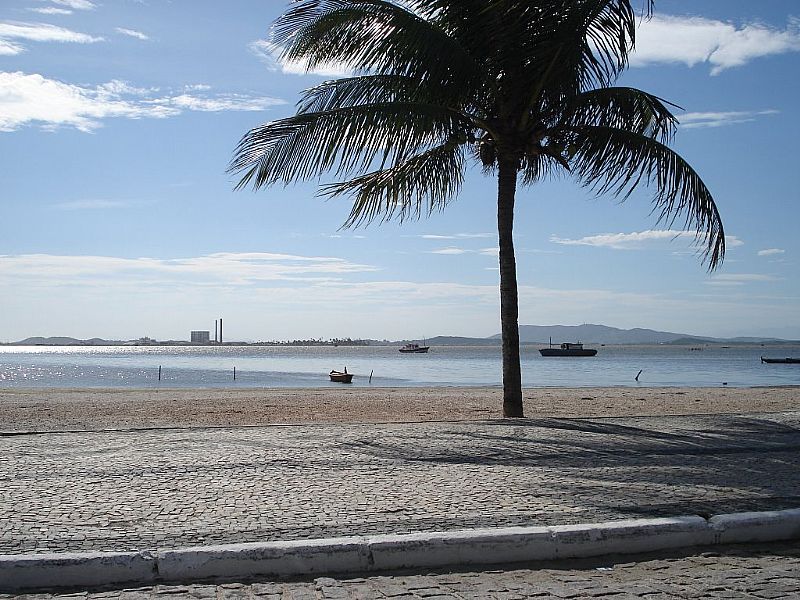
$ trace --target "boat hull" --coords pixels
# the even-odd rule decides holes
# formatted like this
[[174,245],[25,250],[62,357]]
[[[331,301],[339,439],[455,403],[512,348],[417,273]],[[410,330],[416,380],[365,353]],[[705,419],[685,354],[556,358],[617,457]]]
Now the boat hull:
[[333,371],[329,374],[331,382],[348,383],[352,383],[353,374]]
[[543,357],[589,357],[597,355],[597,350],[593,349],[572,349],[550,348],[544,348],[539,350]]
[[429,347],[419,347],[413,349],[401,348],[400,347],[399,352],[404,353],[428,353]]
[[761,357],[761,362],[771,364],[800,364],[800,358],[773,358],[773,359]]

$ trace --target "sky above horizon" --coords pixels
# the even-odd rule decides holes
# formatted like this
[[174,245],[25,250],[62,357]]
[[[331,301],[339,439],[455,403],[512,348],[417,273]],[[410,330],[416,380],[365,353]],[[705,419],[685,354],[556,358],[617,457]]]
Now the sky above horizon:
[[[225,171],[240,136],[259,123],[292,115],[300,92],[338,73],[310,73],[276,62],[264,43],[271,23],[287,5],[285,1],[5,0],[0,4],[0,315],[0,343],[36,336],[188,339],[190,330],[214,331],[214,319],[225,318],[225,339],[254,341],[334,337],[412,339],[438,335],[489,336],[500,332],[496,224],[496,183],[473,167],[458,199],[442,212],[421,220],[340,230],[350,210],[347,200],[321,200],[315,183],[233,192],[236,179]],[[721,210],[729,248],[723,267],[708,274],[681,220],[658,226],[645,188],[624,202],[593,195],[567,177],[518,190],[515,225],[521,325],[598,323],[626,329],[637,327],[716,337],[751,336],[800,339],[800,176],[798,168],[800,128],[800,5],[794,0],[660,0],[653,20],[641,22],[631,66],[619,83],[638,87],[680,105],[680,127],[673,146],[701,174]]]

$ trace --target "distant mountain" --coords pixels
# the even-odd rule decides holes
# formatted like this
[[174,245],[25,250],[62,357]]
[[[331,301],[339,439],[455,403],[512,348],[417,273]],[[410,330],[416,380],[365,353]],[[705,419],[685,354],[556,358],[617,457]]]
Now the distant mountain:
[[[649,329],[637,328],[626,330],[602,325],[590,324],[585,324],[577,326],[566,326],[562,325],[544,326],[520,325],[520,343],[548,343],[551,338],[553,343],[572,342],[580,341],[587,344],[690,344],[713,343],[788,343],[787,341],[773,338],[743,337],[727,339],[698,336],[688,334],[658,331]],[[502,335],[498,334],[491,338],[500,340]]]
[[[525,343],[548,343],[552,337],[553,343],[572,342],[580,341],[589,344],[656,344],[669,343],[680,338],[697,337],[679,333],[663,332],[648,329],[636,328],[627,330],[601,325],[587,324],[576,326],[566,326],[562,325],[544,326],[520,325],[520,342]],[[493,338],[501,338],[500,333]],[[712,338],[707,338],[709,342]]]
[[98,338],[94,338],[83,340],[67,337],[30,337],[23,340],[11,343],[14,345],[33,345],[74,346],[72,345],[81,346],[110,345],[120,344],[124,342],[106,340]]

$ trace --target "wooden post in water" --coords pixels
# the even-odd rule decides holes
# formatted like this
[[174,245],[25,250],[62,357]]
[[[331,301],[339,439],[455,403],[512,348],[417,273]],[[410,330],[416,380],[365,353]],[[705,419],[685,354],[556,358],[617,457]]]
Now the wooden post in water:
[[161,378],[162,368],[163,367],[159,366],[158,373],[158,381],[161,381]]
[[233,370],[233,379],[235,382],[236,378],[236,368],[234,365]]
[[371,383],[372,377],[374,370],[371,370],[371,372],[369,378],[369,383]]

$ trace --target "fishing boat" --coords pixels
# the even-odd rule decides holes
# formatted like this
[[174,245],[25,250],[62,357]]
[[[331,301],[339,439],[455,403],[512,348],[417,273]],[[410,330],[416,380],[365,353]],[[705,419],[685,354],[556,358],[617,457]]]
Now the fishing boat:
[[800,364],[800,358],[794,358],[790,357],[784,358],[764,358],[762,355],[761,360],[762,363],[775,364]]
[[597,350],[593,349],[584,349],[582,343],[563,343],[557,348],[552,347],[552,339],[550,342],[550,347],[540,349],[540,354],[544,357],[589,357],[597,355]]
[[346,366],[343,372],[333,370],[332,369],[329,374],[331,382],[348,383],[352,383],[353,374],[347,373]]
[[429,346],[425,346],[413,343],[409,343],[399,348],[399,352],[404,353],[427,353],[429,349]]

